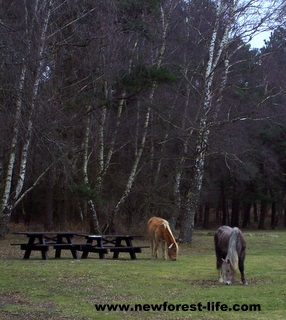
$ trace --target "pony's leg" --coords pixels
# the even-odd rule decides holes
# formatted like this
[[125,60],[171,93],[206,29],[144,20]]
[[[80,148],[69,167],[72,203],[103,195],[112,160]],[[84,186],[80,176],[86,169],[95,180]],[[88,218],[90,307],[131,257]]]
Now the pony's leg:
[[154,257],[157,258],[158,256],[158,252],[159,242],[155,240],[154,243]]
[[221,283],[223,283],[223,279],[222,268],[222,263],[223,261],[221,257],[217,256],[216,259],[217,259],[217,263],[218,277],[218,281]]
[[162,241],[162,245],[163,255],[163,259],[167,260],[168,259],[167,255],[167,251],[168,250],[167,246],[168,248],[167,243],[166,241]]
[[218,281],[219,283],[223,283],[223,278],[222,271],[220,268],[218,271]]
[[214,239],[215,246],[216,262],[216,268],[218,271],[218,280],[221,284],[223,281],[222,268],[223,258],[222,260],[223,256],[222,253],[219,247],[218,240],[218,235],[216,232]]
[[154,241],[152,238],[150,242],[151,252],[151,258],[155,257],[154,256]]
[[243,253],[239,259],[239,270],[241,274],[241,280],[243,285],[247,285],[247,283],[245,279],[244,272],[244,265],[245,253]]

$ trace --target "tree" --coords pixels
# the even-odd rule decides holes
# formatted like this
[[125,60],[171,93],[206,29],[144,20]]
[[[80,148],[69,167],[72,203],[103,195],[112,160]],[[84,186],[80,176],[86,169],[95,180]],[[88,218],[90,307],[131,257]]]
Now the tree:
[[[205,158],[211,130],[211,124],[217,121],[220,110],[222,99],[222,93],[224,92],[227,81],[228,75],[234,62],[231,62],[231,58],[244,44],[238,40],[247,37],[251,37],[261,26],[261,21],[252,23],[249,30],[244,24],[243,28],[237,28],[240,23],[240,17],[252,15],[254,5],[261,6],[260,2],[254,1],[245,5],[243,2],[232,2],[227,4],[223,1],[215,1],[215,15],[213,29],[208,48],[208,56],[205,68],[204,81],[204,86],[200,118],[197,130],[197,138],[193,160],[193,166],[190,186],[187,192],[185,214],[180,232],[180,238],[185,241],[192,242],[192,234],[194,226],[194,221],[195,213],[198,207],[204,174],[205,164]],[[266,10],[265,14],[262,18],[263,23],[271,18],[276,7],[272,11]],[[220,88],[216,88],[215,83],[221,83]],[[216,91],[221,92],[217,98]]]
[[142,133],[141,137],[135,157],[127,182],[126,187],[122,195],[116,205],[112,213],[110,224],[113,229],[114,220],[129,194],[133,185],[135,178],[138,173],[138,168],[145,146],[149,129],[150,119],[152,110],[152,106],[154,99],[155,91],[159,82],[164,80],[164,72],[161,73],[162,69],[161,69],[166,49],[167,43],[166,44],[167,33],[170,26],[170,18],[176,6],[175,1],[166,1],[166,7],[158,4],[160,8],[161,16],[161,32],[160,47],[158,51],[155,56],[154,62],[154,66],[150,69],[150,81],[150,91],[148,100],[148,105],[146,109],[144,117]]
[[[275,26],[275,20],[283,24],[283,11],[283,2],[277,1],[269,7],[257,0],[247,2],[159,0],[138,1],[132,0],[67,1],[17,2],[6,0],[2,2],[6,14],[1,16],[0,25],[3,36],[3,44],[0,49],[1,58],[0,117],[1,141],[1,193],[8,195],[8,205],[12,205],[14,220],[31,218],[45,224],[46,229],[65,227],[69,218],[76,224],[82,224],[92,232],[113,231],[123,232],[139,226],[152,215],[159,215],[169,220],[173,227],[179,227],[181,239],[190,243],[195,222],[211,225],[215,208],[217,222],[249,225],[252,221],[248,206],[272,206],[272,225],[277,223],[284,198],[283,128],[285,97],[284,30]],[[275,30],[268,44],[261,50],[252,50],[247,43],[256,33],[268,29]],[[242,210],[234,210],[230,221],[229,206],[239,202]],[[195,218],[199,208],[205,208],[205,217]],[[264,216],[256,212],[255,221]],[[251,192],[252,196],[248,201],[243,201]],[[50,11],[45,9],[50,2]]]
[[[15,103],[16,107],[14,124],[9,156],[9,160],[6,172],[6,176],[1,200],[0,213],[0,238],[6,234],[12,211],[22,198],[22,192],[26,175],[28,157],[31,143],[34,117],[40,84],[44,70],[43,60],[44,56],[46,43],[48,26],[51,13],[52,4],[52,0],[40,4],[36,3],[30,7],[25,3],[23,7],[25,14],[25,34],[27,43],[25,49],[25,54],[22,59],[18,85],[17,96]],[[29,80],[31,83],[28,106],[26,108],[24,95],[28,79],[27,81],[29,71],[33,71],[34,75]],[[24,138],[21,145],[19,144],[20,126],[22,122],[26,123],[26,129],[24,132]],[[16,153],[20,150],[21,154],[18,166],[18,171],[16,174]],[[34,41],[38,43],[33,53],[31,48],[35,45]],[[27,58],[32,56],[35,60],[35,64]],[[12,185],[14,174],[16,177],[13,188]],[[24,107],[27,115],[24,119]],[[37,15],[38,19],[34,19]]]

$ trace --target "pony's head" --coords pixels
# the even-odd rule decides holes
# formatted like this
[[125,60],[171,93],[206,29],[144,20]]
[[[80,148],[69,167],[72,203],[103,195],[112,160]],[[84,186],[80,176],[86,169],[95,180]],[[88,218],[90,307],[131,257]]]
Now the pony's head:
[[170,260],[175,261],[177,259],[178,249],[178,244],[175,242],[171,243],[168,247],[168,255],[170,259]]
[[225,258],[227,259],[222,259],[223,261],[221,270],[223,281],[223,283],[227,285],[231,285],[234,281],[235,275],[235,267],[232,263],[229,258]]

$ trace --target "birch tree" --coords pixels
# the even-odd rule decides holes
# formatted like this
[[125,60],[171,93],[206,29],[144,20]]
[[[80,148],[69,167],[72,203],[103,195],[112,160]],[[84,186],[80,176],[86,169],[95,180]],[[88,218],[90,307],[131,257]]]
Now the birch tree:
[[[152,109],[152,105],[154,98],[156,88],[158,84],[156,80],[153,80],[151,87],[150,93],[148,98],[148,102],[146,110],[144,117],[142,132],[138,147],[136,148],[136,152],[134,160],[127,181],[125,189],[119,200],[115,206],[109,220],[109,225],[108,227],[112,230],[114,227],[114,220],[117,215],[124,204],[126,200],[129,195],[135,180],[138,173],[139,164],[144,150],[148,134],[149,128]],[[167,1],[164,6],[159,4],[161,20],[161,32],[160,45],[154,65],[158,71],[161,68],[165,54],[167,43],[167,33],[170,26],[170,20],[171,16],[175,9],[177,4],[173,1]]]
[[[226,52],[235,39],[242,39],[251,40],[253,36],[263,28],[269,27],[266,23],[270,23],[275,12],[277,12],[277,5],[271,9],[268,5],[262,14],[264,15],[257,17],[257,10],[262,8],[262,1],[225,1],[219,0],[215,2],[215,19],[208,49],[208,58],[206,64],[204,78],[204,88],[203,99],[199,123],[197,130],[197,138],[193,160],[192,178],[190,182],[190,187],[187,192],[184,216],[180,231],[180,239],[187,242],[191,242],[194,226],[194,219],[196,211],[198,207],[204,174],[205,164],[205,160],[209,138],[211,131],[210,123],[215,121],[220,111],[220,107],[222,102],[222,98],[215,104],[215,84],[214,80],[217,75],[216,82],[221,82],[221,88],[225,87],[230,67]],[[218,72],[221,61],[224,61],[224,76],[220,77]],[[245,25],[241,25],[242,19],[246,17],[255,19]],[[238,49],[236,45],[234,50]]]
[[[53,0],[40,2],[35,1],[32,8],[32,13],[26,2],[24,6],[25,18],[26,23],[25,28],[27,43],[26,57],[21,62],[21,70],[19,78],[13,134],[11,142],[10,153],[3,192],[0,207],[0,238],[6,234],[12,212],[19,199],[22,192],[25,180],[27,167],[27,162],[29,154],[33,127],[33,119],[35,112],[40,83],[44,69],[43,59],[44,55],[48,27]],[[31,97],[29,105],[27,109],[25,108],[24,97],[24,87],[30,79],[27,79],[27,71],[29,63],[27,60],[29,56],[35,56],[36,65],[34,70],[35,75],[32,81],[31,93]],[[27,124],[22,145],[19,142],[19,130],[20,124],[23,119],[24,110],[27,115]],[[38,47],[34,49],[32,39],[35,35],[32,33],[40,30],[36,36]],[[18,167],[16,167],[16,156],[17,152],[21,154]],[[13,179],[16,182],[12,185]]]

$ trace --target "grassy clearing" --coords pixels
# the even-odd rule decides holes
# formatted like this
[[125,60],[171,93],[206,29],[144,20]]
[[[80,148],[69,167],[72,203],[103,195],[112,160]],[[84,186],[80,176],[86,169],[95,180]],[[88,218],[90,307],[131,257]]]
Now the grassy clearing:
[[[181,245],[179,259],[175,262],[149,259],[149,249],[144,249],[143,253],[138,255],[138,260],[132,262],[126,254],[126,259],[114,260],[110,259],[100,260],[94,253],[86,260],[73,260],[68,252],[59,260],[51,259],[47,261],[40,260],[40,253],[33,253],[31,260],[23,261],[19,247],[10,246],[10,243],[18,241],[13,235],[0,242],[0,266],[1,270],[0,287],[0,319],[70,319],[74,320],[101,319],[234,319],[285,319],[286,311],[286,296],[285,292],[286,276],[286,256],[285,252],[286,232],[279,231],[267,232],[245,232],[248,249],[245,266],[245,272],[249,285],[245,286],[240,285],[238,275],[237,282],[232,286],[225,286],[217,283],[217,273],[215,269],[215,259],[212,233],[207,231],[196,231],[192,245]],[[203,304],[220,302],[229,306],[236,304],[261,304],[261,311],[219,311],[215,312],[203,311],[100,311],[96,311],[94,304],[147,304],[161,304],[166,301],[170,304]]]

